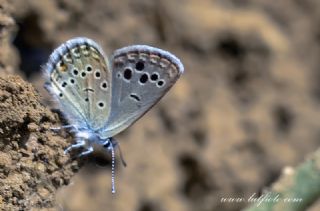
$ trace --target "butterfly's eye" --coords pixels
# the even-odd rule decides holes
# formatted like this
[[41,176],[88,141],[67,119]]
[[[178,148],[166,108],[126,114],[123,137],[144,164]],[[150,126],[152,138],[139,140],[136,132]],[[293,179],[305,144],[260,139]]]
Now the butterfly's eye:
[[145,74],[142,74],[139,80],[139,81],[141,84],[145,84],[148,80],[149,77],[148,74],[144,73]]
[[141,61],[139,61],[137,62],[135,67],[137,71],[142,71],[144,68],[144,63]]
[[123,77],[127,80],[130,80],[132,77],[132,70],[130,68],[126,68],[124,71]]
[[[109,150],[111,150],[112,145],[111,138],[110,141],[106,141],[103,145],[103,147]],[[114,148],[114,145],[113,146]]]

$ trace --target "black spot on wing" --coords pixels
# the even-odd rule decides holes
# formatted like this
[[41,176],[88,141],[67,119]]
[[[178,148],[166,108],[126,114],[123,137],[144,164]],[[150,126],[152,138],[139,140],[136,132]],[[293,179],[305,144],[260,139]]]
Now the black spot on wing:
[[132,93],[131,95],[130,93],[130,97],[136,101],[139,102],[141,101],[141,98],[136,94]]
[[87,88],[82,91],[88,92],[91,91],[89,92],[94,92],[94,89],[90,88]]

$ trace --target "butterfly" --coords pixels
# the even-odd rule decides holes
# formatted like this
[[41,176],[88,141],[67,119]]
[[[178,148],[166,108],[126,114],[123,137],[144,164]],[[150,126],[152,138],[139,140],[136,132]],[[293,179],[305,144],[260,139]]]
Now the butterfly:
[[152,106],[156,104],[173,85],[184,71],[184,67],[178,58],[169,52],[153,47],[145,45],[133,45],[116,50],[112,55],[109,61],[102,49],[96,42],[88,38],[82,37],[78,37],[67,41],[54,50],[45,66],[43,67],[46,81],[45,87],[58,103],[62,112],[69,123],[65,128],[72,127],[75,135],[75,143],[69,146],[64,152],[68,152],[73,149],[81,147],[85,149],[78,156],[83,156],[93,152],[93,144],[100,145],[110,152],[112,157],[111,167],[112,179],[112,193],[115,193],[114,174],[115,159],[114,150],[117,145],[117,141],[112,137],[131,125],[146,113]]

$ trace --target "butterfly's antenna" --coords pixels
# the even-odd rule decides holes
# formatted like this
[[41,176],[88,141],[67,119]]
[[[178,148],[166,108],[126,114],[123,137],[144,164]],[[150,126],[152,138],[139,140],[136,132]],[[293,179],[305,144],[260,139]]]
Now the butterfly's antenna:
[[111,183],[112,187],[112,194],[113,194],[116,192],[115,187],[115,156],[113,144],[111,142],[111,154],[112,158],[111,165],[111,178],[112,176],[111,180],[112,184]]
[[119,152],[121,161],[124,167],[128,166],[127,165],[127,164],[124,159],[122,153],[119,142],[118,144]]
[[110,139],[112,144],[114,148],[118,147],[119,148],[120,158],[123,166],[126,167],[127,165],[127,164],[124,159],[120,146],[119,142],[112,137]]

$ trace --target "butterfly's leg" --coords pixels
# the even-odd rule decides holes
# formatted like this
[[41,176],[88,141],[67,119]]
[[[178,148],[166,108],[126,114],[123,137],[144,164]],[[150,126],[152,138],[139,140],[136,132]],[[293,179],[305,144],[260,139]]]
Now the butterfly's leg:
[[50,129],[54,131],[58,131],[62,129],[76,129],[74,125],[62,125],[64,126],[56,127],[51,127]]
[[81,139],[82,140],[77,140],[77,143],[75,144],[73,144],[66,148],[64,151],[65,154],[72,150],[73,149],[81,147],[85,145],[87,143],[85,141]]
[[79,157],[83,157],[81,156],[87,155],[93,152],[94,150],[92,146],[89,146],[86,151],[81,152],[78,156]]

